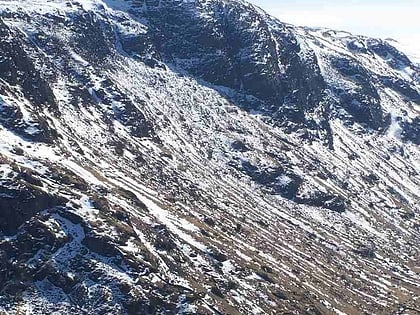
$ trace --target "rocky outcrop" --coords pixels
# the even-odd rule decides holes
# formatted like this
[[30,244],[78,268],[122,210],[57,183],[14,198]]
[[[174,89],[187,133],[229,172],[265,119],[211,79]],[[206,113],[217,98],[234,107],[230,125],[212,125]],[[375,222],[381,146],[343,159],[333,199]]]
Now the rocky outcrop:
[[331,30],[297,27],[280,22],[241,0],[172,1],[40,0],[30,2],[10,0],[0,5],[0,197],[0,313],[127,314],[179,313],[184,314],[305,314],[359,313],[388,314],[418,308],[417,287],[419,188],[418,68],[404,55],[383,41]]
[[46,192],[41,189],[36,187],[31,184],[25,182],[15,183],[5,181],[1,181],[0,192],[1,197],[0,202],[0,232],[4,235],[11,235],[15,234],[19,226],[30,219],[36,214],[43,210],[47,210],[51,208],[65,204],[67,202],[64,198],[55,196]]

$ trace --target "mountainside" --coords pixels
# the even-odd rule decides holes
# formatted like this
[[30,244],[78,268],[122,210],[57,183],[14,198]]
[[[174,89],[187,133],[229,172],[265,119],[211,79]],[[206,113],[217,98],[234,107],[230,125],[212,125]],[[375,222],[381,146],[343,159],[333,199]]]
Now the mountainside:
[[405,314],[420,313],[420,67],[388,42],[331,30],[297,27],[278,21],[256,7],[241,0],[0,0],[0,314]]

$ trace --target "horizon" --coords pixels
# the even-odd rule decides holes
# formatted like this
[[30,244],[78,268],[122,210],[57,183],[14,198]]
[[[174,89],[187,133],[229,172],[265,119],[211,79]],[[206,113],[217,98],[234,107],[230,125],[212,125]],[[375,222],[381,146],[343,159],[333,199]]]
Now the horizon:
[[[335,30],[346,31],[354,34],[385,39],[392,39],[397,41],[406,49],[407,53],[414,55],[417,57],[420,55],[420,24],[419,20],[420,12],[420,0],[402,0],[397,2],[388,0],[383,1],[377,0],[355,0],[343,2],[334,2],[327,0],[299,0],[295,1],[285,0],[281,1],[275,0],[248,0],[252,3],[260,7],[283,22],[301,26],[330,28]],[[388,22],[395,20],[395,23]]]

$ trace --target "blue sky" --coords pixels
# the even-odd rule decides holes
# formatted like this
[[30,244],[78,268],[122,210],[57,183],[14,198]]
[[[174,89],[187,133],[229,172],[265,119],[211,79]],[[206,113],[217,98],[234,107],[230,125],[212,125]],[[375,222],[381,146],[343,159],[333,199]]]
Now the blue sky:
[[382,0],[280,0],[247,0],[259,6],[272,15],[277,17],[283,21],[298,25],[315,26],[321,26],[341,30],[349,31],[353,33],[375,37],[386,38],[393,38],[407,45],[416,50],[420,53],[420,0],[402,0],[396,1]]

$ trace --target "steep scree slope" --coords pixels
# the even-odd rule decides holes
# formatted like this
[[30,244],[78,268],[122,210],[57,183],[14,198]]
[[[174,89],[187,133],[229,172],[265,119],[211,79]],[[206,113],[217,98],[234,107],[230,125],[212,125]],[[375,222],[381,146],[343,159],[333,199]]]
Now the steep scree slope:
[[332,30],[295,27],[278,21],[243,1],[201,0],[191,1],[171,0],[120,1],[116,0],[0,0],[0,314],[43,314],[55,312],[77,314],[280,314],[414,314],[419,311],[420,177],[420,75],[418,66],[387,42]]

